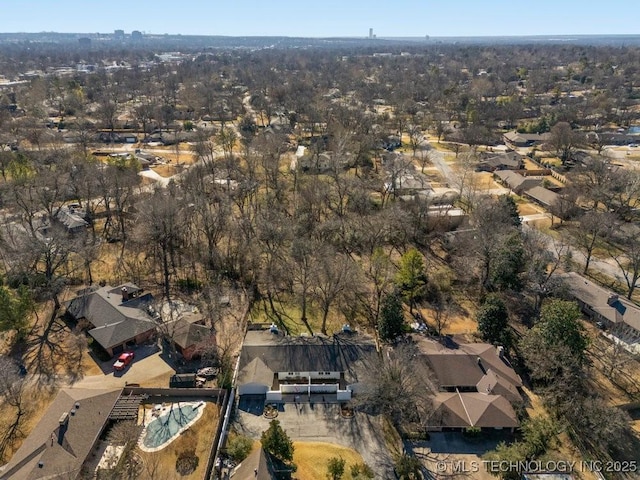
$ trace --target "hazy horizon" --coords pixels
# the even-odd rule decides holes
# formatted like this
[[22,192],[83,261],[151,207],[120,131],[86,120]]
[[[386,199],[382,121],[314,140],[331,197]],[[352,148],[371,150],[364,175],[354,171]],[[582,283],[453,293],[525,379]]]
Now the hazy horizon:
[[530,6],[516,6],[512,0],[437,2],[421,0],[399,0],[374,4],[364,0],[327,0],[314,8],[292,0],[269,2],[250,0],[240,3],[191,2],[185,5],[164,0],[129,2],[122,0],[114,0],[108,3],[83,0],[63,0],[59,2],[44,2],[37,0],[0,0],[4,18],[8,20],[5,33],[110,33],[119,28],[130,34],[134,29],[149,34],[169,34],[223,36],[258,36],[321,38],[362,38],[368,36],[370,27],[378,38],[471,37],[590,36],[640,34],[638,24],[629,20],[640,17],[640,2],[629,0],[612,0],[603,8],[595,9],[578,0],[540,0]]

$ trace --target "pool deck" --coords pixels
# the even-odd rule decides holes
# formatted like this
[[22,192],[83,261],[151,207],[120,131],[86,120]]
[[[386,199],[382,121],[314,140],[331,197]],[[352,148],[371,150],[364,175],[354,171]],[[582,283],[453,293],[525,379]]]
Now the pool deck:
[[[178,402],[171,407],[160,406],[160,415],[157,416],[153,414],[159,410],[155,408],[144,409],[143,423],[144,427],[138,440],[138,446],[142,451],[150,453],[159,451],[163,449],[180,436],[180,434],[188,429],[200,419],[206,406],[206,402],[199,401],[195,402]],[[196,416],[185,425],[178,430],[166,441],[155,447],[148,447],[143,443],[146,436],[148,426],[154,422],[164,418],[171,413],[172,408],[180,408],[188,405],[192,406],[196,412]]]

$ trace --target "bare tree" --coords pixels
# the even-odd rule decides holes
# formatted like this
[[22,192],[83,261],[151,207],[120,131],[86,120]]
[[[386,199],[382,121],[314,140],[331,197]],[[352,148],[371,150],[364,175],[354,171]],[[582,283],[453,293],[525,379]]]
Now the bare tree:
[[627,298],[631,299],[635,290],[640,284],[640,242],[638,242],[637,235],[635,229],[619,229],[615,236],[615,244],[610,244],[608,249],[611,257],[618,266],[627,286]]
[[611,233],[615,226],[615,216],[607,212],[590,211],[583,215],[579,220],[578,224],[572,230],[572,238],[576,245],[583,250],[585,257],[585,262],[583,274],[587,274],[594,249],[597,247],[599,241],[605,240]]
[[373,412],[383,413],[389,416],[397,426],[408,423],[416,423],[420,424],[427,420],[432,410],[432,398],[437,389],[433,376],[426,362],[413,344],[403,344],[393,349],[384,350],[381,356],[370,359],[366,372],[367,376],[360,382],[363,388],[353,399],[354,406]]
[[24,379],[20,377],[17,365],[7,357],[0,355],[0,398],[4,404],[3,411],[8,413],[11,412],[13,416],[12,420],[7,419],[8,423],[1,425],[0,432],[0,459],[5,459],[7,451],[13,447],[16,441],[24,435],[23,429],[29,413],[31,404]]
[[327,331],[326,325],[329,313],[332,306],[339,301],[347,289],[353,285],[355,278],[355,266],[351,258],[342,254],[337,254],[331,249],[320,249],[317,254],[318,262],[317,277],[315,281],[314,296],[318,300],[322,313],[321,332],[326,335]]

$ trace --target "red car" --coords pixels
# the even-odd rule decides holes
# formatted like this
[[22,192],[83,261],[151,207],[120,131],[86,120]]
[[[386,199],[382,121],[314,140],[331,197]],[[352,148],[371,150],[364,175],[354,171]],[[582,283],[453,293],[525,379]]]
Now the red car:
[[115,362],[113,366],[114,370],[119,371],[124,370],[126,366],[130,364],[134,358],[134,352],[123,352],[118,358],[116,362]]

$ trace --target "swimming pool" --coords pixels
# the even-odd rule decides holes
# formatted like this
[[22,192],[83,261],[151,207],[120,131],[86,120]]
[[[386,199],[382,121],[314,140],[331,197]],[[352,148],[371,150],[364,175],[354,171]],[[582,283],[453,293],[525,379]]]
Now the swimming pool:
[[139,443],[141,450],[148,452],[153,452],[163,449],[182,433],[196,422],[202,415],[204,408],[204,402],[191,402],[187,403],[182,402],[172,405],[168,412],[161,415],[149,422],[143,431]]
[[640,126],[630,126],[628,130],[628,134],[640,134]]

